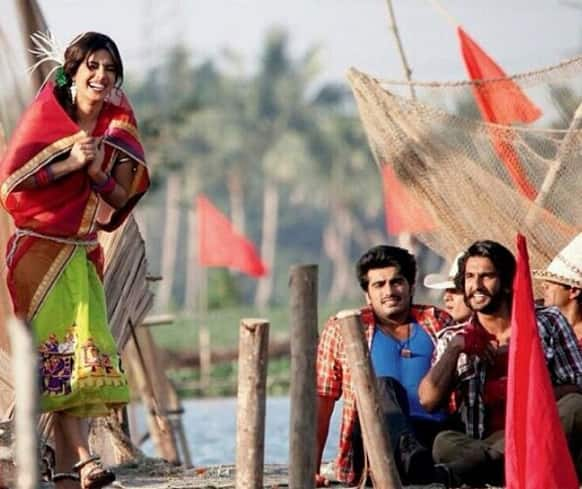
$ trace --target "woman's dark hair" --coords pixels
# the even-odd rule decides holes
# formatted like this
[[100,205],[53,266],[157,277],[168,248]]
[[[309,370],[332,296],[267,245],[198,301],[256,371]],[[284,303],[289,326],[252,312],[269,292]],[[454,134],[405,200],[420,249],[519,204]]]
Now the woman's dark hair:
[[462,256],[459,260],[459,267],[457,275],[455,277],[455,285],[457,289],[464,292],[465,288],[465,269],[468,258],[473,257],[481,257],[488,258],[493,264],[501,282],[501,289],[507,291],[511,294],[516,268],[516,261],[514,255],[505,247],[497,242],[489,240],[482,240],[473,243]]
[[362,289],[367,293],[369,284],[368,275],[368,271],[372,269],[376,269],[388,267],[396,267],[402,275],[407,281],[410,286],[414,285],[416,274],[416,261],[414,256],[405,249],[397,247],[385,245],[378,245],[368,250],[358,261],[356,265],[356,272],[359,283]]
[[70,89],[75,75],[81,63],[87,62],[89,56],[93,53],[100,50],[106,50],[111,56],[115,69],[115,73],[116,77],[115,86],[120,87],[123,81],[123,65],[119,51],[115,43],[109,36],[95,32],[86,32],[75,39],[67,48],[65,52],[65,59],[63,67],[64,73],[66,77],[66,83],[60,87],[55,85],[54,92],[57,99],[72,118],[75,119],[75,113],[73,101],[71,97]]

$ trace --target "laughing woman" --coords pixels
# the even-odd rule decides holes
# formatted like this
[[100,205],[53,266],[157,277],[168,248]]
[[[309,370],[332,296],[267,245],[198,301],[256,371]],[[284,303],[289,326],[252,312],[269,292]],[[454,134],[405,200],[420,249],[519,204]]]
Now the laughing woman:
[[[77,474],[82,489],[97,489],[112,482],[115,474],[102,466],[98,457],[90,453],[84,418],[107,415],[111,410],[128,402],[129,392],[114,340],[108,326],[103,282],[103,252],[97,240],[97,231],[112,231],[120,225],[149,186],[149,178],[132,110],[119,88],[123,79],[123,66],[117,47],[110,38],[102,34],[90,32],[79,36],[67,47],[63,66],[57,70],[55,82],[48,83],[25,113],[13,135],[0,166],[0,195],[3,205],[13,218],[16,230],[7,246],[8,286],[16,315],[26,321],[34,332],[38,346],[42,412],[53,412],[57,472]],[[69,474],[60,475],[62,488],[80,484],[65,480]]]

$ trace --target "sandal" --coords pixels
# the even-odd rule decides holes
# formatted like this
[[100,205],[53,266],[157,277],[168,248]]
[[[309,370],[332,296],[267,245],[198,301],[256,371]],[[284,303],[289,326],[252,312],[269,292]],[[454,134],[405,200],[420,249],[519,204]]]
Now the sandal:
[[[73,471],[79,474],[82,489],[99,489],[112,483],[116,478],[114,473],[103,466],[99,456],[95,455],[79,462],[73,466]],[[94,465],[83,470],[89,464]]]

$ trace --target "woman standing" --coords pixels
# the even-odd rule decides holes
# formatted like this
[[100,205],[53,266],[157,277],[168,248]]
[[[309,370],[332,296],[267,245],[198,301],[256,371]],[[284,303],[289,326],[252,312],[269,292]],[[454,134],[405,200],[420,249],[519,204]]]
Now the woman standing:
[[7,281],[15,313],[32,327],[38,344],[42,412],[53,412],[57,458],[56,467],[62,487],[77,485],[66,480],[72,465],[83,489],[96,489],[112,482],[115,478],[89,450],[85,418],[106,415],[114,408],[129,402],[129,392],[114,340],[108,327],[103,282],[103,254],[97,240],[97,231],[112,231],[120,225],[149,186],[149,178],[133,112],[119,88],[123,79],[123,66],[117,47],[110,37],[89,31],[77,37],[66,49],[64,63],[58,70],[55,82],[48,83],[25,113],[13,135],[0,166],[0,199],[13,218],[16,229],[8,244],[7,258],[8,274]]

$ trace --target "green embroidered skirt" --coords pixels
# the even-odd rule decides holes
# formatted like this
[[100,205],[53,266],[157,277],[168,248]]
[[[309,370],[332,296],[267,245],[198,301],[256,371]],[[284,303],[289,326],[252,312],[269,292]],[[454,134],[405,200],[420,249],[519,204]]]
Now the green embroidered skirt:
[[42,411],[64,411],[72,415],[84,417],[107,415],[113,408],[129,402],[129,390],[114,340],[108,327],[104,290],[93,264],[88,260],[84,249],[79,246],[48,294],[32,323],[38,343]]

